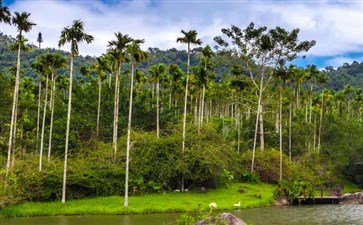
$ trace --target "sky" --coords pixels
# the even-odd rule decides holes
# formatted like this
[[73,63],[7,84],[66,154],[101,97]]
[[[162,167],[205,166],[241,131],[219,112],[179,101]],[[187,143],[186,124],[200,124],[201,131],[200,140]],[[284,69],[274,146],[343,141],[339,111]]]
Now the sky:
[[[363,62],[363,0],[223,0],[3,0],[3,4],[13,12],[29,12],[31,21],[37,24],[29,33],[25,34],[30,43],[36,44],[37,34],[41,32],[44,40],[42,47],[58,48],[58,42],[61,30],[65,27],[70,26],[74,20],[81,19],[84,23],[86,32],[94,36],[94,42],[88,45],[80,43],[79,47],[81,55],[99,56],[106,52],[108,41],[113,40],[117,31],[135,38],[146,40],[142,47],[145,51],[148,47],[156,47],[164,50],[172,48],[185,49],[184,45],[176,43],[176,39],[182,35],[181,30],[197,30],[199,38],[203,41],[202,46],[208,45],[215,46],[213,38],[221,33],[221,28],[227,28],[234,25],[244,29],[250,22],[254,22],[256,26],[266,26],[271,29],[279,26],[289,30],[300,28],[299,40],[316,40],[317,44],[307,53],[305,59],[300,59],[295,62],[300,65],[315,64],[322,68],[329,66],[338,67],[344,63]],[[3,33],[16,37],[17,29],[8,25],[1,24]],[[66,45],[60,49],[69,51],[70,46]]]

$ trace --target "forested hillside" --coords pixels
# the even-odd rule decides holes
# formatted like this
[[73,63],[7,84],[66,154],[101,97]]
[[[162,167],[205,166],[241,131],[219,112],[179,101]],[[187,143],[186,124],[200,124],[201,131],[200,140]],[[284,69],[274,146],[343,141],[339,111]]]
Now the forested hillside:
[[[363,87],[363,62],[354,61],[352,64],[345,63],[341,66],[335,69],[330,66],[323,69],[323,72],[327,74],[326,86],[336,91],[339,91],[349,84],[354,87]],[[162,50],[157,48],[148,48],[147,51],[150,56],[146,62],[142,62],[139,67],[142,71],[146,72],[149,67],[155,64],[162,63],[166,65],[176,64],[185,72],[187,65],[187,52],[184,50],[178,50],[174,48],[166,50]],[[16,56],[16,49],[11,52],[11,47],[15,44],[15,40],[13,37],[0,33],[0,72],[7,73],[15,68]],[[31,69],[31,64],[37,56],[46,53],[57,53],[63,56],[69,55],[69,53],[59,50],[55,48],[51,49],[50,48],[40,49],[36,46],[30,46],[33,48],[23,53],[22,62],[23,60],[22,68],[24,75],[37,79],[37,75],[34,70]],[[75,77],[79,79],[82,77],[81,70],[81,66],[88,66],[95,62],[96,58],[89,56],[80,56],[75,59]],[[215,70],[217,76],[219,77],[226,73],[227,64],[232,64],[227,57],[220,57],[218,63],[215,63],[214,72]],[[197,50],[201,48],[195,48],[191,57],[191,64],[193,65],[198,64],[198,59],[200,55]],[[58,73],[63,74],[68,72],[66,69],[61,69]],[[233,59],[236,63],[239,59]]]
[[328,67],[324,70],[328,75],[329,79],[328,80],[328,86],[335,90],[339,90],[343,88],[347,85],[349,84],[354,87],[361,88],[363,87],[363,62],[359,62],[355,61],[351,64],[345,63],[341,66],[336,69],[332,67]]
[[93,35],[85,33],[83,21],[74,21],[73,25],[62,30],[59,45],[71,42],[71,53],[50,49],[39,49],[35,46],[27,46],[24,37],[11,38],[5,35],[0,35],[0,172],[0,203],[11,204],[26,200],[41,200],[68,199],[104,195],[125,195],[125,207],[128,194],[138,195],[155,192],[191,189],[195,187],[220,187],[234,181],[263,182],[286,184],[287,189],[311,191],[334,187],[348,181],[362,185],[363,139],[363,117],[362,113],[363,93],[361,85],[363,62],[344,65],[336,70],[327,67],[324,73],[313,65],[303,68],[289,64],[299,55],[314,47],[316,41],[298,41],[299,30],[286,31],[282,28],[255,27],[253,23],[242,29],[234,26],[222,29],[222,34],[214,39],[219,50],[203,45],[203,40],[198,39],[197,31],[183,31],[174,41],[185,44],[187,51],[150,49],[146,51],[139,49],[143,41],[118,32],[108,44],[108,54],[96,58],[80,56],[77,45],[80,40],[92,45]]

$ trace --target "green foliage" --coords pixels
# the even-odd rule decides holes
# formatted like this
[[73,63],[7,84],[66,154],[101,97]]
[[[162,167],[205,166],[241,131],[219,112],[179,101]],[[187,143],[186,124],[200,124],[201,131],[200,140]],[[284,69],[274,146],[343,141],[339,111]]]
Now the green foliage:
[[[279,167],[280,153],[274,149],[268,149],[263,152],[259,150],[256,153],[255,164],[256,162],[255,168],[255,172],[261,181],[266,182],[273,183],[277,183],[279,179]],[[290,180],[295,170],[296,173],[297,169],[293,163],[289,162],[288,158],[284,154],[283,159],[283,177]],[[247,151],[241,155],[240,159],[243,166],[242,172],[250,170],[251,165],[252,151]],[[250,175],[252,180],[258,181],[258,177],[252,177],[256,175]],[[249,176],[248,174],[245,175]]]
[[260,178],[257,174],[249,172],[250,171],[243,170],[240,174],[240,180],[238,181],[243,182],[253,183],[257,184],[261,182]]
[[234,181],[234,177],[228,170],[224,169],[218,178],[218,182],[220,186],[226,186],[230,187],[230,184]]
[[275,197],[278,198],[286,197],[289,201],[293,201],[295,199],[300,196],[304,198],[304,200],[309,197],[314,199],[315,193],[315,188],[313,184],[309,181],[305,180],[294,180],[290,182],[285,180],[281,180],[278,186],[275,191]]
[[212,209],[208,210],[202,209],[201,208],[199,203],[197,211],[191,212],[186,213],[181,215],[177,220],[177,224],[180,225],[192,225],[199,221],[207,218],[216,214]]
[[[63,204],[59,201],[43,202],[27,202],[6,207],[0,211],[0,216],[14,217],[17,216],[33,216],[78,215],[92,215],[96,214],[109,215],[132,214],[151,213],[169,213],[192,212],[193,217],[198,211],[209,213],[211,210],[209,206],[210,202],[216,202],[218,210],[235,210],[234,204],[241,200],[241,209],[246,208],[268,206],[273,204],[273,186],[264,183],[258,184],[243,184],[235,183],[229,188],[211,189],[208,193],[192,192],[168,192],[160,194],[148,194],[140,196],[129,196],[129,208],[124,208],[122,204],[124,198],[120,196],[87,198],[76,200],[69,200]],[[237,191],[242,184],[246,192],[242,194]],[[260,199],[254,195],[261,195]]]

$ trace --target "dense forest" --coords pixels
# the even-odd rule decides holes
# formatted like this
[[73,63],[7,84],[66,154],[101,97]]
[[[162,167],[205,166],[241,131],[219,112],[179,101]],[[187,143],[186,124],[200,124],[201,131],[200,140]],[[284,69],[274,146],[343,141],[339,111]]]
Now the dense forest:
[[363,117],[362,113],[363,89],[363,62],[354,62],[335,69],[331,67],[320,70],[312,64],[304,68],[293,65],[293,61],[314,47],[315,41],[298,41],[299,28],[289,31],[279,27],[274,28],[256,27],[251,23],[245,28],[231,27],[222,29],[221,35],[215,38],[215,46],[203,46],[203,40],[198,39],[197,31],[184,31],[174,40],[186,44],[186,50],[150,48],[146,51],[139,49],[144,40],[134,39],[128,35],[116,31],[114,39],[109,41],[106,54],[99,57],[81,56],[77,46],[80,41],[92,44],[93,36],[85,31],[86,26],[80,19],[60,31],[59,47],[71,42],[71,52],[41,47],[42,37],[38,38],[39,46],[27,45],[26,33],[34,26],[29,13],[16,13],[11,17],[1,18],[0,22],[9,22],[18,29],[19,35],[15,37],[0,34],[0,206],[26,200],[38,201],[79,198],[92,196],[125,195],[125,206],[127,206],[127,196],[164,191],[192,189],[196,187],[214,188],[236,181],[280,183],[310,187],[317,190],[351,182],[363,185],[362,165],[363,161]]

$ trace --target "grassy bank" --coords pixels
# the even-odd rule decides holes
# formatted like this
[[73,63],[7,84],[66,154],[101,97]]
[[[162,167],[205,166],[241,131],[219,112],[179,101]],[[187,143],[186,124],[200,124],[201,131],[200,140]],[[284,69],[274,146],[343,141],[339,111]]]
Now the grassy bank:
[[[65,215],[97,215],[132,214],[181,212],[196,211],[200,206],[200,209],[209,209],[209,203],[216,202],[218,210],[224,210],[237,209],[232,205],[241,201],[241,208],[246,208],[263,206],[267,206],[273,204],[273,194],[274,186],[266,184],[234,184],[227,188],[222,188],[214,190],[210,190],[206,193],[196,192],[186,192],[182,193],[178,192],[157,194],[152,194],[140,196],[130,196],[128,208],[123,207],[123,197],[118,196],[93,198],[67,201],[64,205],[59,202],[28,202],[17,205],[6,207],[0,211],[0,216],[11,217],[19,217]],[[242,187],[245,191],[243,194],[237,190]]]

